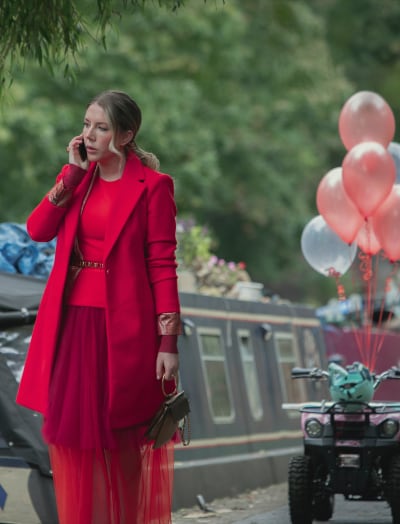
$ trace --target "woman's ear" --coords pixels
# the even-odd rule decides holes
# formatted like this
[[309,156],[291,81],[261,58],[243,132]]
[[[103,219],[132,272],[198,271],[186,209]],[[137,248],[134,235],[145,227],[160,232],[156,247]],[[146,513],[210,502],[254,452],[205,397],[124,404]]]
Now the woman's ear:
[[134,135],[132,130],[129,130],[122,134],[121,135],[119,141],[119,147],[123,147],[129,143],[133,139]]

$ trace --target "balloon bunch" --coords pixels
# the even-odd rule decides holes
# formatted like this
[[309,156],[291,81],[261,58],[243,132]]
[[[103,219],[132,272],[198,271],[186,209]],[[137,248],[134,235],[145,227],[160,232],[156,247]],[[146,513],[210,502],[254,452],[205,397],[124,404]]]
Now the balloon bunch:
[[[337,281],[350,268],[358,252],[361,261],[360,268],[363,280],[367,282],[367,303],[371,305],[373,292],[372,281],[373,272],[371,263],[372,255],[381,254],[393,264],[400,259],[400,184],[396,184],[396,164],[388,148],[395,134],[395,119],[391,108],[380,95],[369,91],[361,91],[356,93],[347,100],[340,113],[339,122],[339,135],[347,151],[341,166],[331,170],[323,177],[318,186],[316,198],[317,208],[320,214],[312,219],[304,228],[301,239],[301,244],[303,255],[312,268],[326,276],[334,277]],[[345,298],[343,287],[338,285],[339,300]]]

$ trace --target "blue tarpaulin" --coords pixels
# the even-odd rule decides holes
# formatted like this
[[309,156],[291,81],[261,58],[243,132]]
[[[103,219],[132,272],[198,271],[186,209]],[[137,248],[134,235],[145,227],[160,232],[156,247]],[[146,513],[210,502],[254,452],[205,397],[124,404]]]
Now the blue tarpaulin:
[[47,278],[50,272],[54,262],[54,256],[56,241],[45,242],[41,243],[35,242],[29,237],[25,225],[10,222],[0,223],[0,271],[23,274],[41,278]]

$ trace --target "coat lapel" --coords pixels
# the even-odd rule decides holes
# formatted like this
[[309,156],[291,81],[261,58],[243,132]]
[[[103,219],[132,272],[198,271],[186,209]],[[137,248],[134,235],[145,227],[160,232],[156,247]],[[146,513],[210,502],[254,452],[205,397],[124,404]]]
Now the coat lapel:
[[122,229],[135,207],[141,196],[145,190],[145,171],[141,162],[134,154],[130,154],[127,159],[123,174],[121,178],[120,187],[116,201],[113,205],[105,236],[104,251],[104,260],[106,260]]

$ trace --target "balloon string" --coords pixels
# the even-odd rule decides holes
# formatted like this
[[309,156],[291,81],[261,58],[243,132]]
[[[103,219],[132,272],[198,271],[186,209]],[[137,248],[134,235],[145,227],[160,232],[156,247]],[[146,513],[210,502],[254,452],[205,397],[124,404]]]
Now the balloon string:
[[367,243],[366,244],[368,251],[366,251],[366,253],[370,253],[371,252],[372,242],[372,227],[371,220],[367,218],[365,218],[365,223],[366,241]]
[[359,350],[363,361],[367,367],[369,367],[371,359],[372,329],[373,299],[375,292],[374,281],[373,277],[374,273],[372,263],[372,258],[371,254],[364,253],[360,251],[358,255],[360,262],[359,266],[362,279],[364,281],[366,288],[366,297],[365,312],[363,322],[365,327],[364,334],[364,340],[360,340],[360,345]]
[[[370,351],[369,359],[368,364],[368,368],[372,371],[375,369],[378,341],[376,336],[374,339],[375,343],[373,348]],[[379,264],[380,258],[378,255],[376,258],[375,256],[375,270],[373,274],[378,275]],[[375,297],[376,297],[377,285],[377,279],[376,277],[373,281],[374,284],[372,293],[372,297]],[[372,321],[373,309],[372,298],[371,299],[371,319]],[[381,321],[378,321],[378,325],[379,323]]]
[[341,284],[340,279],[341,274],[338,272],[333,268],[329,268],[328,272],[328,276],[329,276],[335,279],[336,285],[337,290],[338,300],[344,302],[346,299],[346,295],[344,286]]
[[337,288],[338,300],[344,302],[346,299],[345,289],[343,285],[337,281],[336,284]]
[[[341,275],[337,271],[330,267],[329,272],[329,276],[335,278],[337,292],[338,300],[344,302],[346,299],[346,294],[344,285],[341,283],[340,278]],[[362,361],[366,360],[365,359],[365,355],[363,355],[362,347],[363,347],[361,336],[361,332],[354,327],[353,332],[355,342],[361,356]]]
[[362,277],[363,280],[367,282],[371,280],[372,280],[373,273],[372,264],[372,256],[369,254],[364,253],[360,251],[358,256],[361,262],[360,263],[360,269]]
[[[387,327],[383,328],[382,329],[383,315],[385,308],[385,299],[387,294],[390,290],[393,279],[398,270],[398,263],[392,263],[392,269],[390,273],[385,280],[384,293],[381,301],[380,308],[379,312],[378,325],[381,329],[380,331],[380,335],[376,337],[376,341],[371,358],[371,365],[374,366],[369,369],[374,369],[376,364],[377,358],[382,348],[385,337],[387,331]],[[387,317],[386,322],[386,326],[389,324],[393,317],[393,310],[390,310]]]
[[335,280],[338,298],[339,301],[345,301],[346,299],[346,295],[344,286],[341,284],[340,279],[341,274],[338,272],[333,268],[329,268],[328,272],[328,276],[334,278]]

